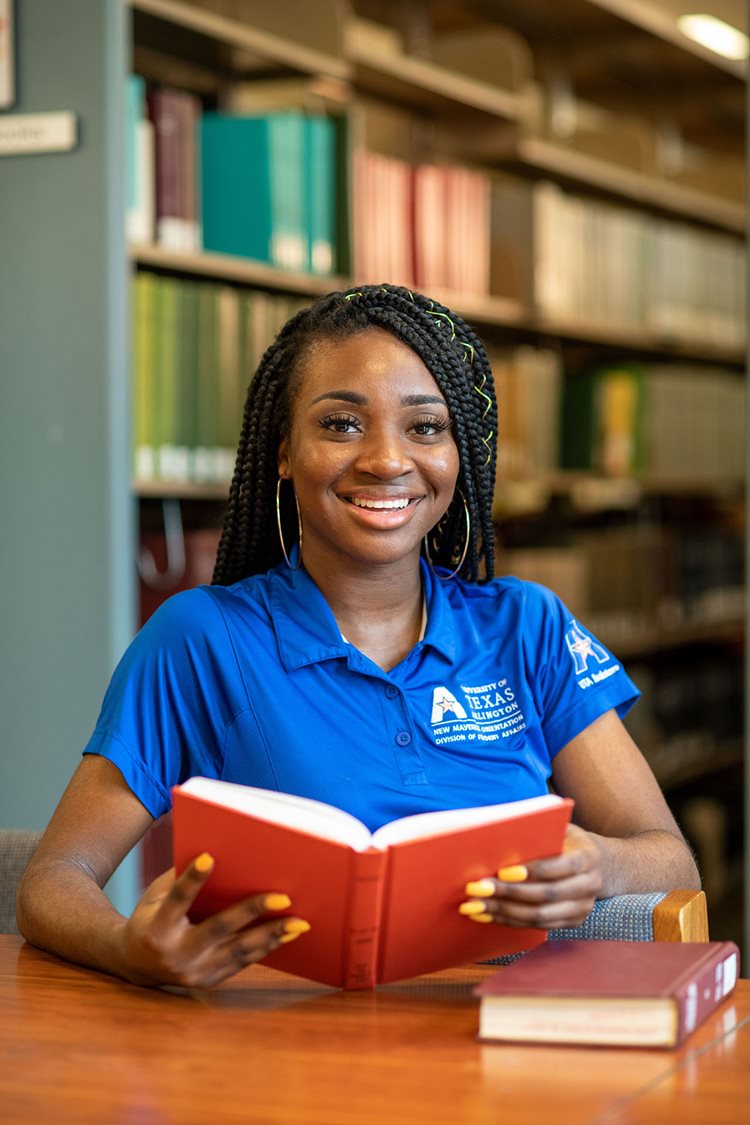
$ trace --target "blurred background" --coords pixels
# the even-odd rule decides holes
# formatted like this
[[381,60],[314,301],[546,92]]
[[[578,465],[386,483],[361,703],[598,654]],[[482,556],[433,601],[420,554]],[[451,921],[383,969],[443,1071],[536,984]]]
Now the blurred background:
[[[210,578],[247,383],[262,352],[291,312],[329,290],[365,280],[414,286],[450,304],[478,329],[493,359],[500,409],[496,522],[500,570],[550,585],[621,658],[644,695],[628,722],[699,858],[708,897],[711,937],[743,942],[747,904],[743,858],[749,770],[745,766],[746,314],[746,7],[737,0],[317,0],[0,0],[0,578],[0,825],[35,828],[45,825],[90,735],[111,670],[137,628],[167,595]],[[160,828],[124,867],[112,892],[123,907],[165,855]]]

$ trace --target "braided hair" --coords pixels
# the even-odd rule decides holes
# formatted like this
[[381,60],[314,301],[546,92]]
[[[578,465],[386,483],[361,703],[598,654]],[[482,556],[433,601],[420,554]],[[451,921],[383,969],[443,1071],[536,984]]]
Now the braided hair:
[[[496,459],[497,409],[492,375],[484,347],[471,328],[446,307],[401,287],[372,285],[330,294],[291,318],[264,354],[248,390],[234,473],[212,583],[229,584],[277,565],[283,558],[276,527],[277,450],[281,440],[289,435],[293,405],[307,351],[314,340],[346,338],[373,327],[383,328],[412,349],[429,370],[448,404],[460,465],[456,493],[445,515],[428,534],[429,556],[433,564],[454,569],[460,560],[466,537],[465,501],[470,517],[469,543],[460,570],[461,577],[478,582],[482,560],[486,580],[494,574],[494,541],[492,505]],[[297,514],[291,489],[284,489],[281,498],[281,523],[287,542],[296,536]]]

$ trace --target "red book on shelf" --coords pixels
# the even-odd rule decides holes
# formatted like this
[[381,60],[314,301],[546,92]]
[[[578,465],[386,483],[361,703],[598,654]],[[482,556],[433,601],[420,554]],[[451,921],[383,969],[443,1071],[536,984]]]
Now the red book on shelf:
[[573,802],[551,795],[503,805],[421,814],[390,823],[373,834],[351,815],[318,801],[202,778],[194,778],[173,790],[173,836],[175,865],[178,872],[204,850],[215,856],[215,869],[197,899],[190,917],[201,919],[252,893],[276,891],[290,895],[292,905],[287,912],[311,922],[311,931],[267,956],[265,964],[336,987],[362,988],[533,947],[545,940],[545,931],[476,923],[458,913],[467,882],[493,874],[500,867],[560,853]]
[[652,1047],[674,1047],[683,1041],[733,991],[739,972],[739,950],[733,942],[690,943],[619,941],[551,941],[491,977],[475,990],[480,999],[480,1038],[489,1040]]

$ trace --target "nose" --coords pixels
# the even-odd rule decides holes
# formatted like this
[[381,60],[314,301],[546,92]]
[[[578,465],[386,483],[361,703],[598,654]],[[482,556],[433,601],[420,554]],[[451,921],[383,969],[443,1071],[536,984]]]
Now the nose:
[[383,431],[369,433],[365,439],[359,446],[356,467],[359,472],[386,480],[396,479],[413,471],[415,466],[407,443],[395,433]]

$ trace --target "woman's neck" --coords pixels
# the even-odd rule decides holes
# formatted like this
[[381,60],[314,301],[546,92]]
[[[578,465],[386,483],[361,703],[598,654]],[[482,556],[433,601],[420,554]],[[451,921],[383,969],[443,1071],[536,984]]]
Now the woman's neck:
[[307,571],[321,590],[345,639],[386,671],[401,661],[420,639],[423,622],[423,594],[418,560],[416,556],[392,566],[371,567],[364,569],[342,568],[340,560],[330,568],[305,561]]

